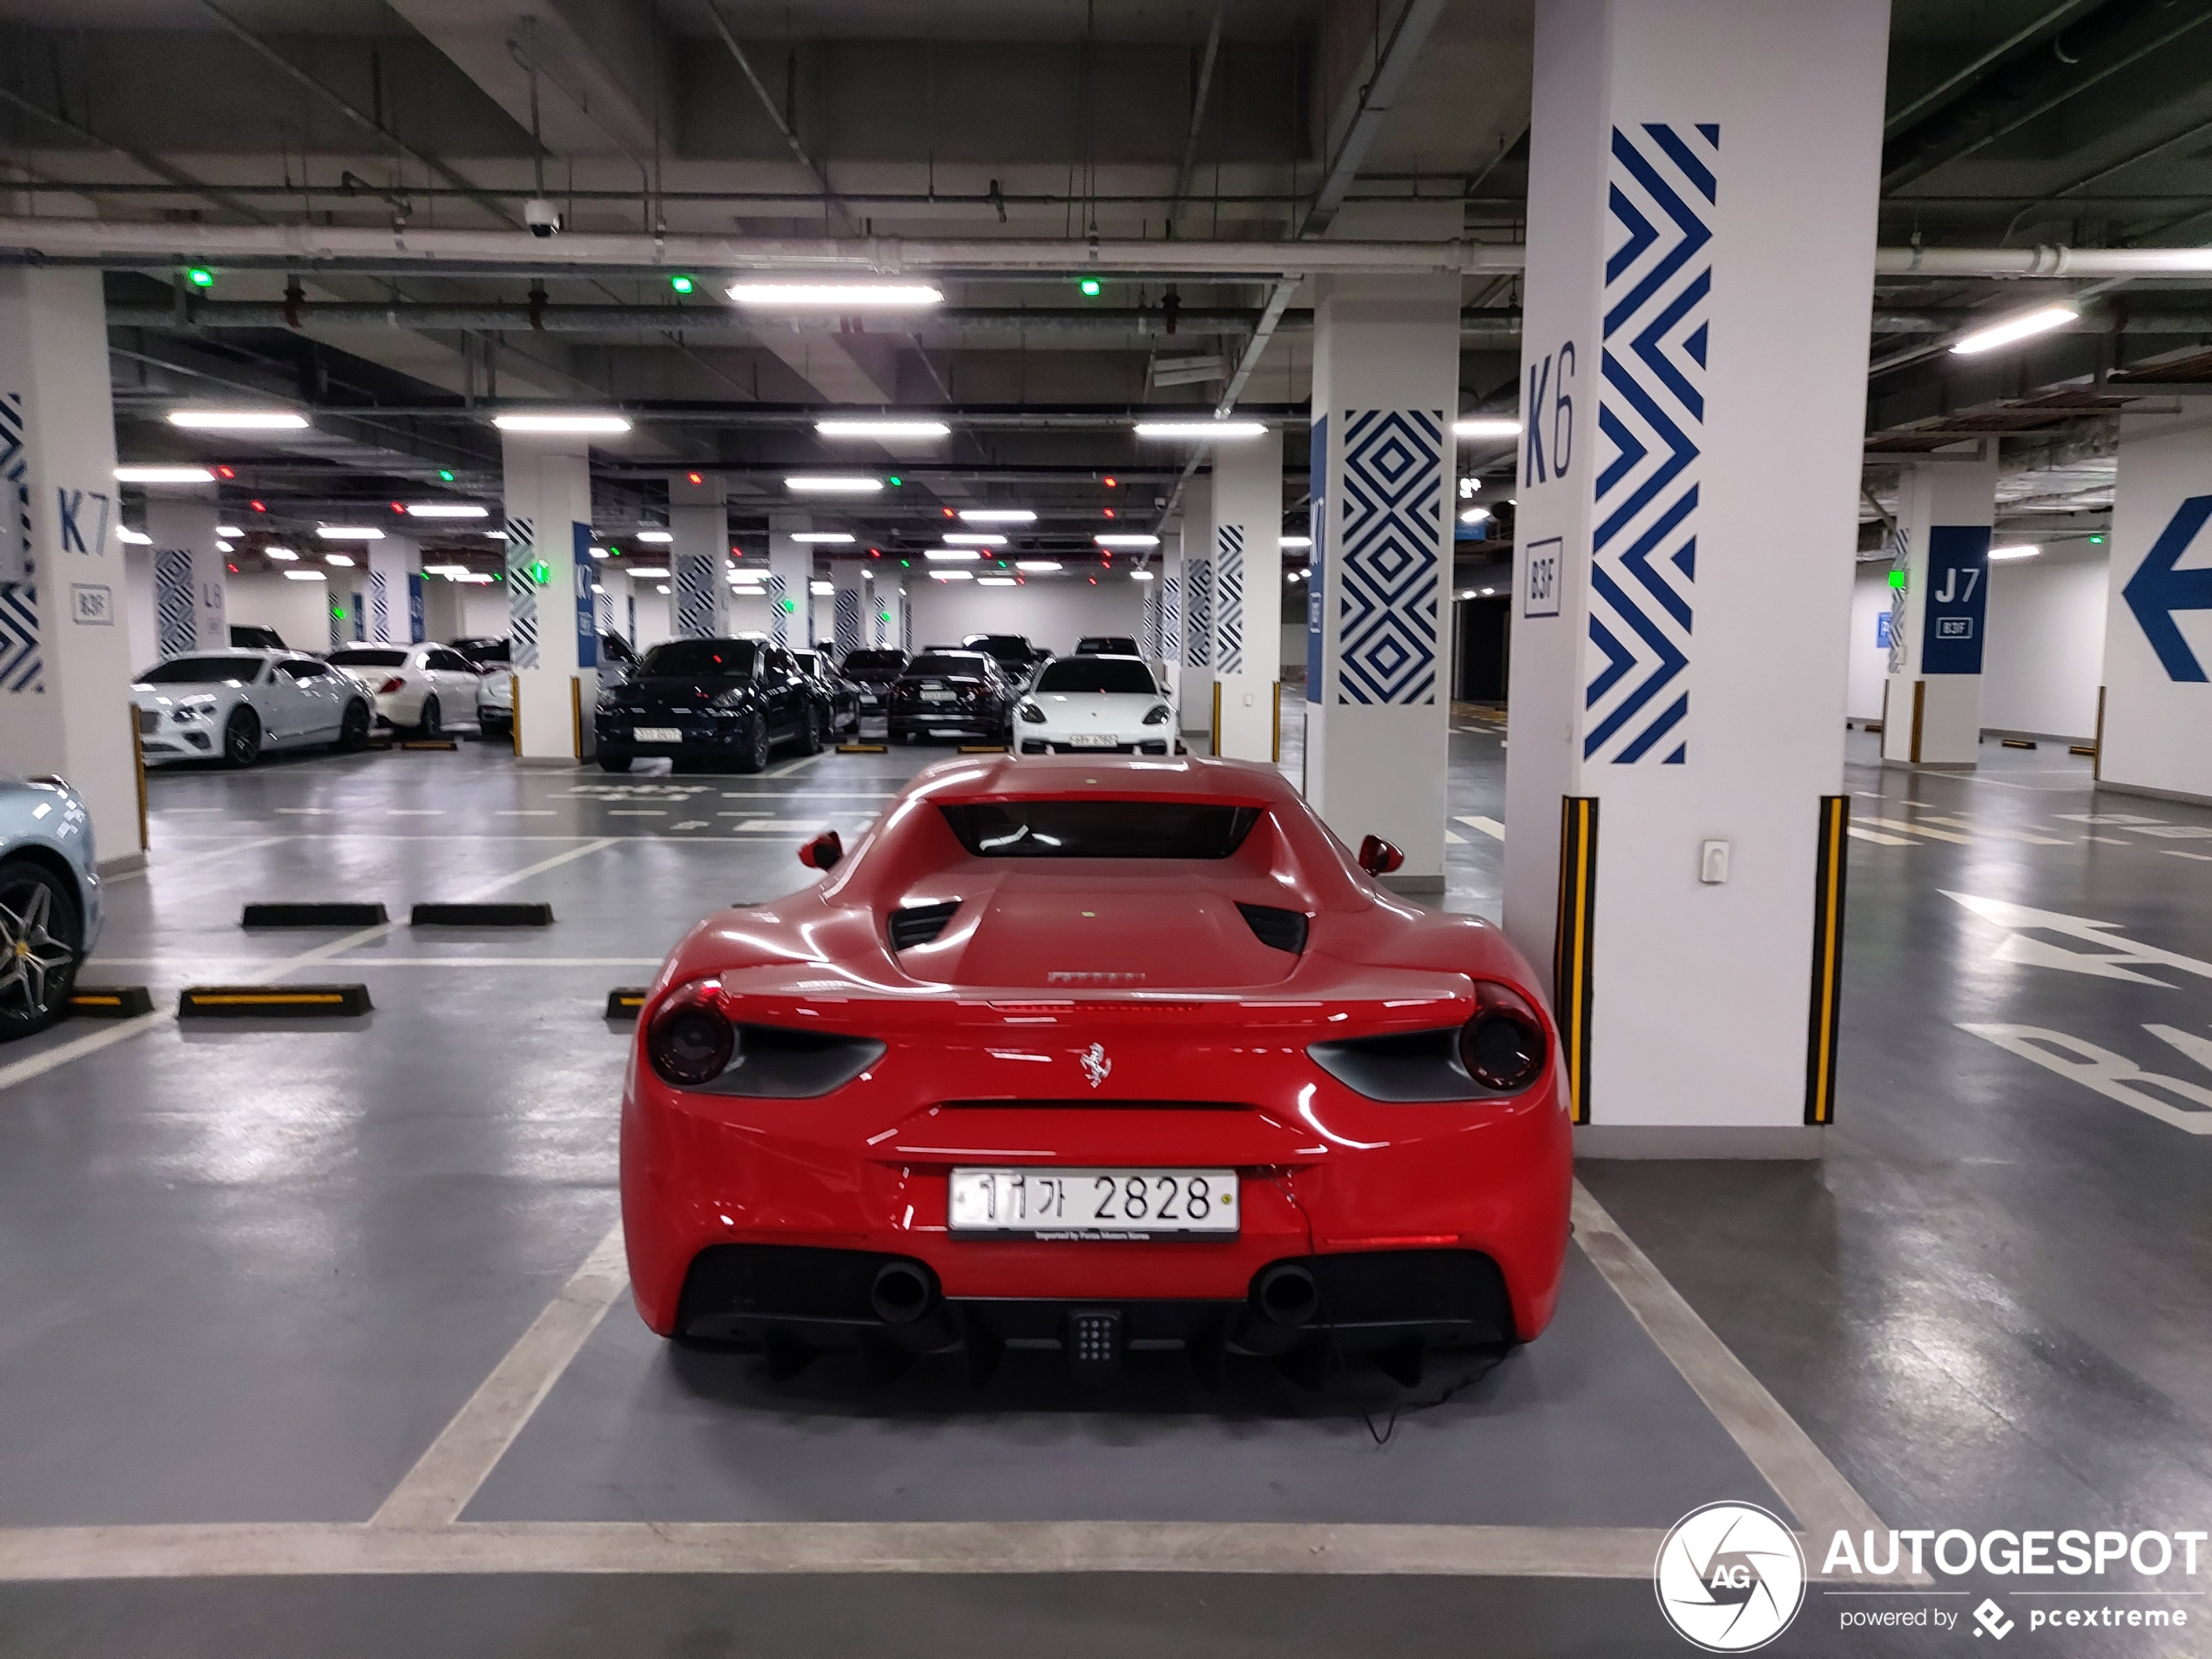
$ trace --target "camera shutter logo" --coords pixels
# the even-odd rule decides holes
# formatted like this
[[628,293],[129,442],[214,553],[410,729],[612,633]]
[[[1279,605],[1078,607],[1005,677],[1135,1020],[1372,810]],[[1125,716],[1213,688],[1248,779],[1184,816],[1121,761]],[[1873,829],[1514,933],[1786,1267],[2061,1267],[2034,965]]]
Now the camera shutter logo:
[[1693,1511],[1676,1524],[1662,1544],[1654,1568],[1655,1590],[1662,1612],[1673,1629],[1691,1644],[1711,1653],[1740,1653],[1764,1647],[1788,1629],[1803,1602],[1806,1567],[1797,1538],[1775,1514],[1753,1505],[1720,1501]]

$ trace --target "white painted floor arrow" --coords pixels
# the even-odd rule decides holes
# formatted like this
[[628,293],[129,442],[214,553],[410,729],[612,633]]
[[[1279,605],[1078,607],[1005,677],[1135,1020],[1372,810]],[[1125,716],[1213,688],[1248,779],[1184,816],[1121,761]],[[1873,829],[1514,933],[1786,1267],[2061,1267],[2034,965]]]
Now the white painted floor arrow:
[[[2132,970],[2145,966],[2165,967],[2212,980],[2212,963],[2115,936],[2119,925],[2016,905],[2009,901],[1939,890],[1984,920],[2013,930],[1994,954],[1994,960],[2174,988],[2173,982]],[[2049,941],[2026,937],[2027,931],[2055,933],[2106,948],[2101,953],[2073,950]]]

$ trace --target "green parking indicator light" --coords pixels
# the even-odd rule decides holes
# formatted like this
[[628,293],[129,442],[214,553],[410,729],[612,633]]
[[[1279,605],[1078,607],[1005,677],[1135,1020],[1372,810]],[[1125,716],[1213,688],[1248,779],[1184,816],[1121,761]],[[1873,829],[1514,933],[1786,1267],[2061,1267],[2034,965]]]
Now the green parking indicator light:
[[671,276],[670,281],[672,291],[680,295],[688,295],[693,293],[695,286],[694,279],[689,274],[677,273]]
[[331,610],[331,614],[334,618],[339,620],[345,620],[348,615],[347,611],[342,606],[333,604]]
[[895,488],[902,486],[903,480],[899,475],[891,475],[888,479],[889,485]]
[[1085,277],[1079,282],[1079,290],[1085,297],[1095,298],[1099,296],[1103,289],[1103,285],[1099,279],[1093,277]]
[[1896,570],[1889,572],[1889,584],[1892,589],[1904,590],[1907,585],[1907,572],[1901,570]]
[[779,602],[780,609],[787,614],[795,612],[797,607],[795,600],[786,597]]
[[451,482],[455,480],[455,474],[451,469],[441,469],[438,475],[442,482]]
[[542,560],[534,561],[529,568],[529,573],[536,585],[542,587],[549,585],[552,576],[552,570],[549,563]]
[[195,287],[205,289],[211,287],[215,280],[214,273],[210,268],[203,266],[187,267],[185,274],[189,283]]
[[2087,538],[2090,545],[2101,545],[2104,544],[2106,538],[2101,535],[2092,535]]

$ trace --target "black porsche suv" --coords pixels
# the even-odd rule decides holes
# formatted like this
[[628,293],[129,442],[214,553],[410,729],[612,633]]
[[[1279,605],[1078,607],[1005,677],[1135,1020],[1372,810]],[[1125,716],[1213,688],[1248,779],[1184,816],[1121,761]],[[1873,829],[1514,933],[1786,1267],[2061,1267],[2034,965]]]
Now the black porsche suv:
[[606,772],[628,772],[637,757],[667,756],[678,770],[694,767],[758,772],[766,765],[773,745],[793,741],[808,755],[822,751],[833,723],[828,700],[818,679],[802,673],[789,651],[762,641],[736,638],[689,638],[666,641],[650,649],[628,678],[604,687],[594,714],[597,761]]

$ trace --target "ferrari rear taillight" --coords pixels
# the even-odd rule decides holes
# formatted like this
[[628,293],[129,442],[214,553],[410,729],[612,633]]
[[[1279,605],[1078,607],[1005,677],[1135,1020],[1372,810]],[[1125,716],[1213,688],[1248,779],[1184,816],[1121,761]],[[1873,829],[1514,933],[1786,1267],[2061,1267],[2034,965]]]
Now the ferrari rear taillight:
[[648,1061],[663,1081],[679,1086],[697,1086],[711,1081],[727,1069],[737,1051],[737,1033],[721,1013],[717,981],[705,979],[683,988],[664,1000],[651,1018],[645,1042]]
[[401,677],[394,676],[386,679],[378,688],[377,695],[390,695],[404,690],[405,681]]
[[1506,986],[1489,981],[1476,982],[1477,1013],[1460,1031],[1460,1059],[1469,1075],[1483,1087],[1505,1092],[1518,1092],[1534,1084],[1543,1072],[1547,1055],[1547,1042],[1541,1022],[1526,1001]]

